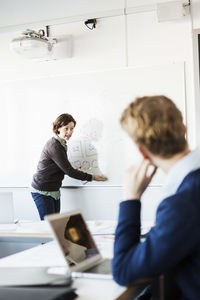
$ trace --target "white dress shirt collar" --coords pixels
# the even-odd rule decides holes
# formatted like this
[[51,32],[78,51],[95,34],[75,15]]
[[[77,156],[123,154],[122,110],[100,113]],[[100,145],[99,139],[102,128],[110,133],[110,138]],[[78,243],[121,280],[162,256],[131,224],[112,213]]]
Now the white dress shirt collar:
[[175,193],[185,177],[191,172],[196,170],[200,168],[200,150],[199,148],[195,150],[190,152],[185,156],[181,159],[172,167],[167,175],[164,186],[163,187],[164,189],[165,197],[169,196]]

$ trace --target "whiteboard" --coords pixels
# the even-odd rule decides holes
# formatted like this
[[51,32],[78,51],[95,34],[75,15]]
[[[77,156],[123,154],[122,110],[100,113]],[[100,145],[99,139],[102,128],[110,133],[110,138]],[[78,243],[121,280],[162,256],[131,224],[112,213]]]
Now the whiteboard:
[[[137,68],[128,68],[105,71],[69,75],[2,83],[0,87],[1,99],[0,122],[1,133],[0,164],[0,187],[23,187],[30,186],[33,173],[34,173],[43,147],[46,142],[52,135],[52,123],[61,113],[71,113],[77,122],[74,134],[68,146],[69,156],[74,166],[84,168],[104,174],[110,179],[106,182],[93,182],[89,185],[121,186],[123,171],[141,157],[132,142],[127,135],[121,128],[119,121],[122,112],[130,101],[139,96],[163,94],[174,100],[185,117],[185,94],[184,63],[175,63],[162,66],[157,66]],[[82,181],[72,180],[65,176],[64,185],[82,185]],[[162,182],[162,175],[158,174],[155,178],[153,184],[157,185]]]

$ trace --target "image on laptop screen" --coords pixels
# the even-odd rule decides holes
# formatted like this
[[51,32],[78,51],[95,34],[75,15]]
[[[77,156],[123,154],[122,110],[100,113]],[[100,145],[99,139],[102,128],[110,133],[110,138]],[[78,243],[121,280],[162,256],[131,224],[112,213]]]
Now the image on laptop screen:
[[78,264],[83,262],[88,259],[100,254],[83,218],[81,214],[77,212],[77,214],[65,216],[60,215],[56,218],[48,218],[57,240],[63,252],[70,267],[76,266]]

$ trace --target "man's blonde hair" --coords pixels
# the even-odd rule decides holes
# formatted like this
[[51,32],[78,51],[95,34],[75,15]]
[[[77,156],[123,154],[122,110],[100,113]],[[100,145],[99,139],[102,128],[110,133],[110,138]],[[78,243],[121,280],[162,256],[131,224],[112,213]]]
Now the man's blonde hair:
[[129,134],[137,145],[145,147],[150,152],[163,158],[168,158],[185,150],[187,146],[187,142],[185,136],[185,129],[181,112],[176,106],[172,100],[162,95],[156,96],[148,96],[137,98],[131,103],[128,106],[123,113],[120,121],[122,126]]

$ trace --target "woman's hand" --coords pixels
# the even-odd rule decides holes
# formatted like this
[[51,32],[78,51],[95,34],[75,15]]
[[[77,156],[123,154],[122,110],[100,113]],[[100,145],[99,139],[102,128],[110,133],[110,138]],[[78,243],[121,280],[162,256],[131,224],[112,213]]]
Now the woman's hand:
[[[123,188],[124,186],[123,193],[123,199],[126,200],[136,199],[140,200],[141,196],[151,181],[156,172],[157,168],[157,167],[153,166],[149,160],[148,159],[144,159],[141,163],[140,165],[134,166],[128,169],[125,174],[124,179]],[[151,165],[152,169],[151,171],[150,167]]]
[[108,179],[109,178],[99,175],[93,175],[93,180],[98,181],[107,181]]

